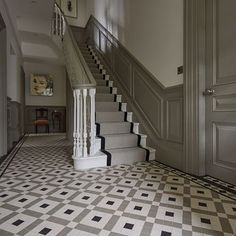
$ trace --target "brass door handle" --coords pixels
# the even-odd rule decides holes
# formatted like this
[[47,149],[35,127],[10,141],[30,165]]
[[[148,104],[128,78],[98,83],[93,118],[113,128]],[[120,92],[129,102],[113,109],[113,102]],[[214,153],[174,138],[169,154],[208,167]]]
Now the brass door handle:
[[211,88],[207,88],[203,93],[204,96],[210,96],[214,94],[215,92],[215,90]]

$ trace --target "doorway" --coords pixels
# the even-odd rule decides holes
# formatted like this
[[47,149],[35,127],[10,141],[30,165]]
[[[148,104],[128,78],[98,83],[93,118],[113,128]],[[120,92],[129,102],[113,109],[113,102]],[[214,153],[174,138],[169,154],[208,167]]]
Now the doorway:
[[185,168],[186,172],[200,176],[208,175],[236,185],[236,68],[235,64],[236,58],[236,31],[234,25],[236,18],[234,11],[236,4],[234,0],[225,1],[223,0],[185,0],[185,70],[184,89],[185,111]]

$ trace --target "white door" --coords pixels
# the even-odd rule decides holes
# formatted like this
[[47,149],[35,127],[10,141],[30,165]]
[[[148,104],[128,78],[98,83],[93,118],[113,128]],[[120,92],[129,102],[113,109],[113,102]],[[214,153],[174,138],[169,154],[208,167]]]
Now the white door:
[[236,184],[236,0],[208,0],[206,3],[206,20],[207,24],[206,33],[206,88],[209,89],[205,91],[206,101],[206,174],[223,180],[231,183]]

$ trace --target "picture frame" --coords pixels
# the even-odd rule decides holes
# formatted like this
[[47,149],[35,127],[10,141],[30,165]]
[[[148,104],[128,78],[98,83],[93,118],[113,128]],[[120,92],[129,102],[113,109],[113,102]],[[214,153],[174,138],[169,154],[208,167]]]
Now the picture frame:
[[60,0],[60,5],[61,9],[63,12],[65,16],[73,18],[77,18],[77,0]]
[[30,95],[35,96],[53,96],[53,79],[51,75],[47,74],[41,74],[35,73],[30,75]]

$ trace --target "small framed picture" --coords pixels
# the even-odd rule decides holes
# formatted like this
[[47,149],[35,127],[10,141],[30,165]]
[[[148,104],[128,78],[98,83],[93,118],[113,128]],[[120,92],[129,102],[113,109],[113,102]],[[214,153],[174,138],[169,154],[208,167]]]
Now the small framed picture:
[[65,16],[70,17],[77,18],[77,0],[61,0],[61,8]]
[[53,94],[53,79],[50,75],[46,74],[31,74],[30,79],[30,95],[37,96],[52,96]]

